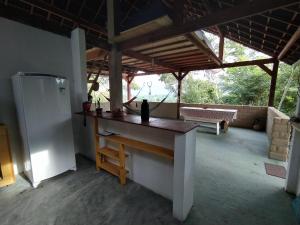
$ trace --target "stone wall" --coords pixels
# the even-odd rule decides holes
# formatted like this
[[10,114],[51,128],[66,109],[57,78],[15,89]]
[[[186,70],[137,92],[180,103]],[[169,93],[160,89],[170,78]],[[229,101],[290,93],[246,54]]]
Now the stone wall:
[[269,158],[285,161],[287,160],[291,131],[291,127],[289,121],[290,118],[281,112],[276,109],[272,107],[269,107],[268,110],[267,129],[267,133],[269,141],[270,146],[269,149]]
[[[267,120],[267,115],[268,107],[249,106],[229,105],[223,105],[201,104],[188,104],[182,103],[181,106],[194,107],[211,108],[234,109],[238,110],[237,117],[237,119],[233,121],[229,126],[244,128],[252,129],[253,123],[255,119],[260,118],[264,120]],[[176,119],[177,114],[176,116],[177,108],[176,109],[177,105],[176,103],[162,103],[156,110],[151,113],[151,116]],[[141,102],[132,102],[131,107],[138,110],[140,107]],[[158,103],[149,102],[150,108],[157,104]]]

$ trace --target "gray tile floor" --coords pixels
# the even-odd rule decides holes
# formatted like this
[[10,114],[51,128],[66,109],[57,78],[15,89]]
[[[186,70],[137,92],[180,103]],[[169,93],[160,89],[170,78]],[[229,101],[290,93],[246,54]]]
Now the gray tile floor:
[[[296,224],[295,217],[291,205],[292,197],[284,192],[284,180],[266,175],[263,162],[281,163],[267,159],[267,140],[265,134],[243,129],[231,128],[228,133],[217,136],[212,134],[198,133],[196,163],[195,204],[185,224],[219,225],[223,224],[240,225],[264,225],[291,225]],[[142,224],[182,224],[172,217],[172,203],[135,183],[129,182],[125,187],[119,186],[118,179],[104,172],[97,173],[92,162],[80,157],[78,159],[78,172],[69,172],[44,182],[36,189],[32,189],[23,177],[18,177],[16,184],[0,189],[0,225],[60,225],[133,224],[137,225]]]

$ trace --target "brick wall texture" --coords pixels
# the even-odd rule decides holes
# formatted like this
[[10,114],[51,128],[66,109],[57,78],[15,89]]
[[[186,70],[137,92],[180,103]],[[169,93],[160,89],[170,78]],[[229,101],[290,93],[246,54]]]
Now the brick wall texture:
[[267,133],[269,141],[270,146],[269,149],[269,157],[273,159],[281,160],[282,161],[286,161],[288,156],[288,152],[291,132],[291,126],[289,122],[290,118],[281,112],[276,109],[272,107],[269,107],[268,110],[267,129]]

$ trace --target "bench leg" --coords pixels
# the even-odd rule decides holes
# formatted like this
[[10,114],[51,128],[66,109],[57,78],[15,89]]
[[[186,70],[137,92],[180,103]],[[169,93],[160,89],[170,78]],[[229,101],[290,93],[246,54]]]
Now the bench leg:
[[216,125],[216,135],[219,135],[220,133],[220,125],[219,121]]
[[227,121],[225,121],[224,124],[224,132],[225,134],[228,130],[229,126],[229,122]]

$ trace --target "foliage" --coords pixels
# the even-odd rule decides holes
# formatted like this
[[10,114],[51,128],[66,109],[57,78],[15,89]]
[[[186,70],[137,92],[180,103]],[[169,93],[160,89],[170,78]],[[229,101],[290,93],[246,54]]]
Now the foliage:
[[133,81],[132,81],[130,85],[131,89],[134,90],[139,90],[141,88],[137,82]]
[[268,101],[268,91],[270,83],[270,77],[265,74],[261,69],[255,66],[250,66],[248,67],[242,67],[230,68],[226,70],[227,74],[223,76],[223,80],[221,84],[221,88],[223,93],[222,99],[225,104],[250,105],[267,105]]
[[175,92],[177,92],[177,81],[175,77],[171,74],[162,74],[159,79],[161,81],[165,83],[165,87],[169,90],[171,91],[172,90]]
[[288,80],[292,74],[293,73],[292,81],[291,81],[290,85],[287,90],[287,93],[284,99],[282,106],[280,110],[281,111],[289,115],[293,115],[296,108],[297,99],[298,83],[299,78],[300,74],[300,68],[298,64],[298,66],[294,65],[294,70],[293,72],[293,67],[283,63],[281,63],[279,69],[277,83],[275,102],[275,106],[278,107],[280,101],[285,89],[288,82]]
[[[196,79],[192,76],[188,75],[182,82],[182,102],[191,103],[206,103],[217,102],[217,92],[216,85],[213,83],[209,81],[205,80]],[[176,95],[178,87],[177,86],[177,81],[173,75],[169,74],[162,74],[159,80],[164,82],[167,89],[172,90],[173,90],[175,95]]]
[[215,103],[218,101],[217,94],[217,90],[215,84],[207,80],[194,79],[192,76],[188,76],[184,82],[183,83],[182,101],[186,103]]

